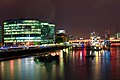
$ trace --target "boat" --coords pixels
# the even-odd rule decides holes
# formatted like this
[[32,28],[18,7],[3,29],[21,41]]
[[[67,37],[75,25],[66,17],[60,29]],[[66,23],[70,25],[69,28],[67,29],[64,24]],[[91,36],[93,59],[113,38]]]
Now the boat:
[[48,54],[44,55],[40,55],[35,57],[34,60],[35,61],[36,61],[39,62],[37,61],[44,62],[51,62],[57,60],[59,60],[59,55],[56,55],[52,56],[51,54]]
[[105,36],[105,38],[103,44],[104,44],[103,47],[104,50],[110,50],[111,43],[110,40],[110,35],[109,31],[106,31]]
[[80,48],[84,48],[84,43],[82,42],[73,42],[72,45],[73,49]]
[[105,50],[110,50],[111,43],[110,40],[110,34],[108,30],[105,34],[105,37],[102,42],[99,35],[96,35],[95,31],[94,33],[93,31],[90,35],[89,48],[89,49],[94,51]]
[[109,40],[104,40],[102,43],[102,49],[105,50],[110,50],[111,44]]
[[90,35],[89,48],[90,50],[97,51],[102,50],[101,46],[100,37],[98,34],[97,36],[95,32],[92,32]]

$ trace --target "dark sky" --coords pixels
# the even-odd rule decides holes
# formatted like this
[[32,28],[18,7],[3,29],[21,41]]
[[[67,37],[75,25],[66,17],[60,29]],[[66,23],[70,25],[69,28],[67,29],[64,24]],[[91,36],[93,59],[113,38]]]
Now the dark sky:
[[119,29],[120,24],[120,0],[0,0],[0,22],[2,26],[4,20],[18,18],[32,18],[39,19],[39,20],[56,24],[56,29],[65,29],[67,34],[72,34],[73,36],[82,37],[89,37],[89,34],[93,31],[95,31],[101,35],[104,35],[105,31],[108,30],[109,30],[111,34],[114,34],[117,30],[117,26],[119,30],[120,28]]

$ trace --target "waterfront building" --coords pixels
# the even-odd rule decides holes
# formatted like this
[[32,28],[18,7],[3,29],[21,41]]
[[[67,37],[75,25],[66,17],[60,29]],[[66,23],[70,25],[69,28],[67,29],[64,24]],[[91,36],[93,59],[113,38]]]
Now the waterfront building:
[[0,46],[4,45],[3,44],[3,33],[2,26],[0,26]]
[[57,30],[56,33],[56,43],[58,43],[67,42],[68,40],[68,38],[66,34],[65,30],[59,29],[61,30]]
[[[56,25],[42,22],[38,21],[40,20],[33,19],[15,19],[11,20],[6,20],[4,23],[4,43],[9,46],[10,45],[21,45],[19,44],[28,45],[39,45],[43,43],[48,43],[54,41],[54,30],[55,26]],[[51,35],[53,36],[50,38],[48,38],[48,34]],[[51,28],[52,26],[52,30]],[[49,33],[50,32],[52,33]]]
[[114,34],[114,36],[116,39],[120,38],[120,32],[118,32]]
[[66,34],[65,30],[61,29],[60,29],[56,31],[56,34],[64,34],[65,35]]
[[41,40],[42,44],[50,43],[54,43],[55,41],[55,24],[46,23],[42,22],[41,25],[41,36],[42,42]]

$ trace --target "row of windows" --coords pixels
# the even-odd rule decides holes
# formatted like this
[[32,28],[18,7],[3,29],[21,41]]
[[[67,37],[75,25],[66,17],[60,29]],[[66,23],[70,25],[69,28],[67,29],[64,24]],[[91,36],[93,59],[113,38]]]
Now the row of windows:
[[33,24],[7,24],[9,25],[4,25],[4,28],[10,28],[8,29],[17,28],[23,28],[23,29],[27,27],[36,28],[49,28],[47,27],[51,28],[55,28],[53,27],[48,26],[50,25],[45,25]]
[[29,23],[34,24],[39,24],[40,22],[36,20],[19,20],[13,21],[15,20],[11,21],[13,20],[5,22],[4,21],[5,26],[7,24],[26,24],[24,23],[29,24],[27,23],[31,24]]
[[28,29],[26,28],[34,29],[38,29],[42,27],[40,26],[32,26],[26,25],[24,26],[4,26],[4,29],[7,29],[5,30],[10,29]]
[[41,31],[4,31],[4,34],[41,34]]
[[40,37],[42,35],[38,34],[17,34],[13,35],[4,35],[4,37]]
[[13,35],[4,35],[4,37],[41,37],[39,36],[44,37],[50,38],[54,37],[54,34],[43,35],[37,34],[15,34]]
[[29,32],[27,31],[34,32],[41,32],[41,29],[30,29],[32,30],[27,29],[23,30],[23,29],[16,30],[12,29],[14,30],[4,30],[4,33],[9,33],[13,32],[13,33],[17,32],[17,33],[21,32],[25,33],[23,32]]

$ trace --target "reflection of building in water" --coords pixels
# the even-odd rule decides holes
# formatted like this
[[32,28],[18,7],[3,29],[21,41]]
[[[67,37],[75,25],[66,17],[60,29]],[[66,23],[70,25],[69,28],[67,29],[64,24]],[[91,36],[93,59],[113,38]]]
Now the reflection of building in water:
[[[72,52],[71,56],[72,55],[72,59],[74,62],[75,60],[82,60],[82,61],[85,61],[85,56],[86,56],[86,49],[83,49],[82,50],[80,49],[80,50],[73,50],[73,52]],[[70,55],[70,54],[69,55]]]

